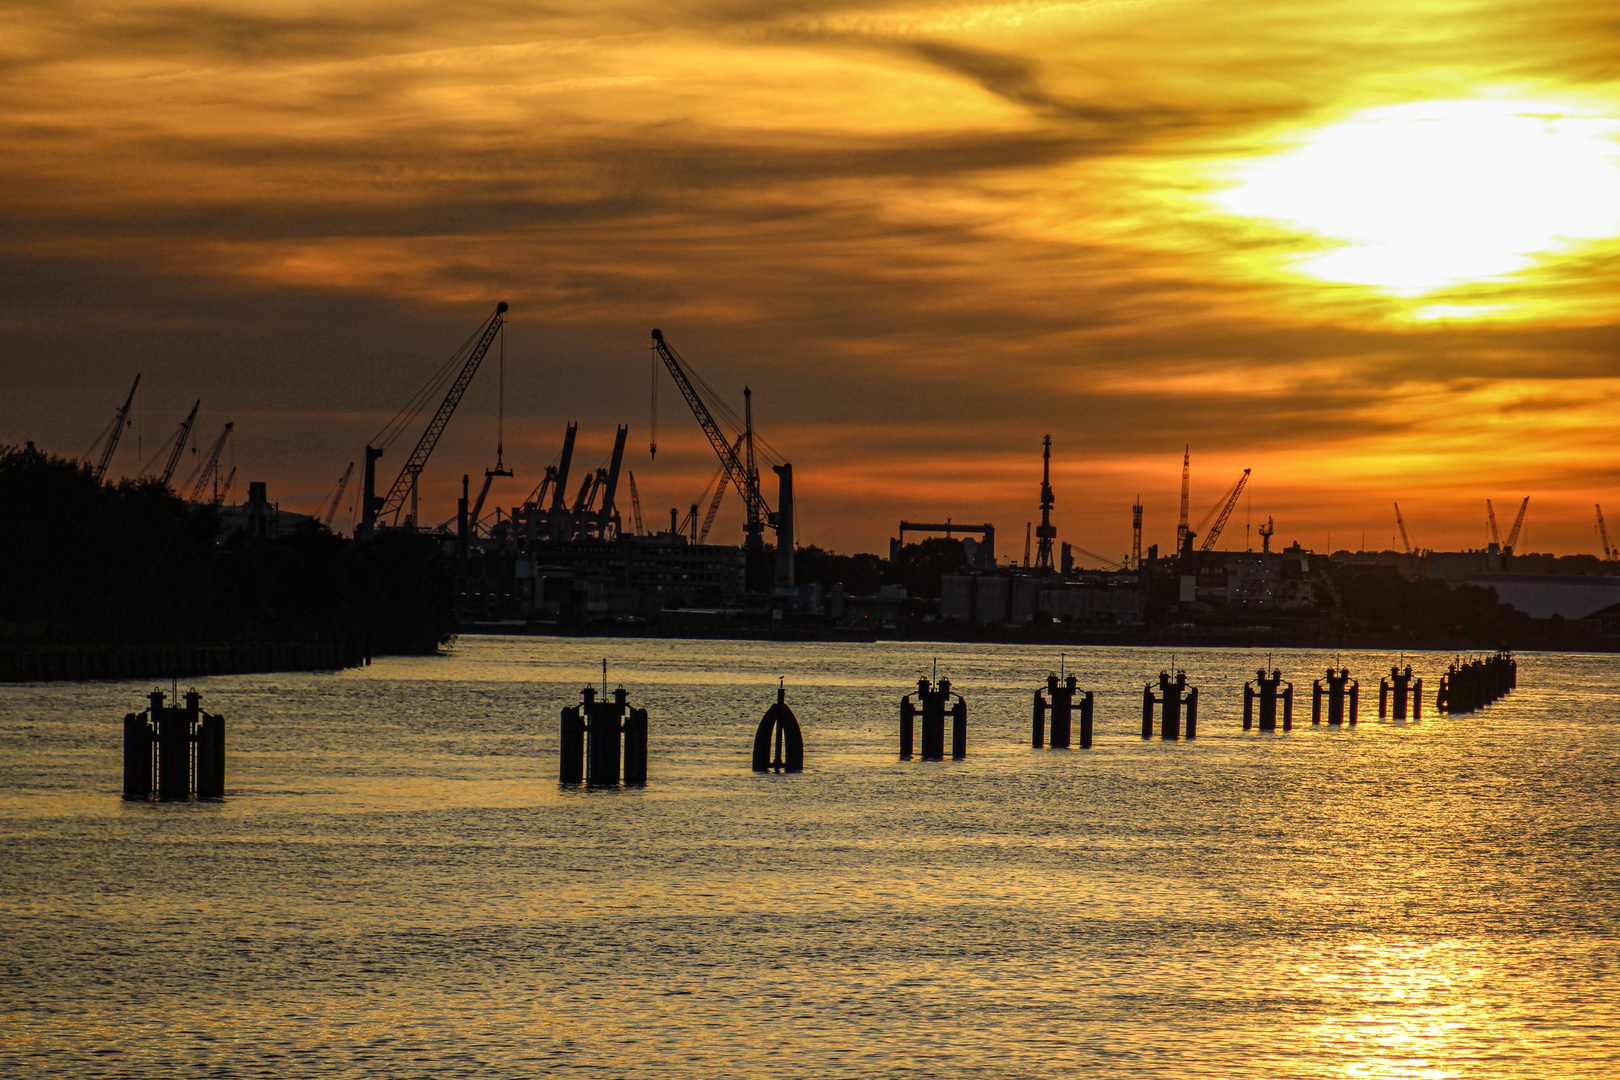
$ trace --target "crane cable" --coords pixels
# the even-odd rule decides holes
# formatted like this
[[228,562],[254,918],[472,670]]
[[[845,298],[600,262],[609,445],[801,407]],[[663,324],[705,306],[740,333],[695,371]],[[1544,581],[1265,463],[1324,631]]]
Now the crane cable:
[[[747,430],[742,417],[712,388],[684,355],[677,354],[687,377],[718,422],[730,429],[727,433],[732,443]],[[753,438],[756,458],[762,460],[768,465],[782,465],[787,460],[755,430]],[[655,345],[652,350],[652,419],[653,429],[652,454],[656,452],[657,389],[660,362]]]
[[442,389],[460,368],[467,354],[484,332],[484,326],[480,325],[451,356],[384,426],[367,442],[378,449],[387,449],[421,413],[429,403],[443,396]]

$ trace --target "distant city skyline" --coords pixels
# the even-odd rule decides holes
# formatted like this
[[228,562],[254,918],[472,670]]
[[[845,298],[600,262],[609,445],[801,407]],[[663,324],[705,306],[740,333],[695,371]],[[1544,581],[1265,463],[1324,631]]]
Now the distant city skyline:
[[[1174,543],[1183,445],[1191,445],[1193,522],[1248,468],[1254,470],[1220,546],[1241,547],[1270,516],[1277,546],[1397,548],[1393,500],[1421,548],[1484,547],[1488,497],[1503,529],[1530,495],[1520,551],[1598,552],[1593,503],[1620,514],[1615,404],[1620,392],[1620,323],[1612,283],[1620,249],[1620,28],[1600,9],[1566,3],[1273,3],[1240,7],[1190,3],[618,6],[567,13],[496,0],[475,11],[440,7],[41,9],[17,15],[0,75],[5,231],[1,239],[0,440],[82,455],[142,372],[134,423],[110,473],[131,476],[198,398],[200,452],[232,421],[233,501],[255,479],[283,506],[313,512],[363,446],[501,300],[509,301],[503,479],[490,498],[508,506],[532,489],[577,419],[580,467],[604,459],[622,422],[649,526],[696,501],[716,464],[667,378],[661,384],[657,460],[648,461],[650,332],[656,325],[737,408],[750,385],[759,429],[795,467],[799,543],[883,554],[899,520],[993,521],[1001,556],[1021,555],[1024,523],[1038,520],[1042,436],[1052,435],[1057,539],[1120,558],[1130,549],[1132,502],[1145,504],[1144,545]],[[491,355],[423,477],[424,521],[450,519],[462,476],[494,465],[497,369]],[[740,541],[740,500],[731,496],[712,538]],[[396,443],[379,468],[391,479],[410,448]]]

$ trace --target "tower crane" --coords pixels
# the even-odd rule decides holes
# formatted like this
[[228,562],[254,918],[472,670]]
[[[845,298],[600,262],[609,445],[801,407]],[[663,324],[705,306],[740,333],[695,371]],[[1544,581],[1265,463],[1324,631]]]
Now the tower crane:
[[338,482],[334,494],[321,519],[323,526],[330,528],[352,475],[354,464],[351,460]]
[[1491,543],[1495,544],[1499,551],[1501,548],[1501,541],[1491,499],[1486,499],[1487,507],[1489,531]]
[[1595,504],[1596,510],[1597,527],[1603,550],[1603,556],[1606,561],[1620,558],[1620,551],[1611,547],[1607,534],[1606,525],[1601,510],[1601,504]]
[[214,443],[198,474],[189,497],[189,502],[196,503],[201,501],[208,482],[215,477],[219,459],[224,446],[233,430],[233,423],[228,422]]
[[1410,542],[1407,530],[1397,501],[1393,503],[1395,511],[1395,515],[1405,552],[1409,556],[1415,556],[1417,553]]
[[1054,496],[1050,481],[1050,462],[1051,436],[1046,434],[1043,445],[1043,478],[1040,491],[1041,524],[1034,530],[1038,540],[1035,566],[1038,572],[1050,574],[1054,572],[1053,563],[1053,548],[1057,530],[1051,523],[1050,514],[1054,506]]
[[1182,551],[1185,545],[1189,522],[1190,466],[1190,445],[1184,448],[1184,459],[1181,485],[1179,519],[1176,540],[1176,550],[1178,554]]
[[[757,471],[752,465],[756,442],[751,423],[751,393],[745,389],[748,414],[742,431],[746,460],[733,449],[733,443],[721,429],[708,402],[700,392],[681,357],[668,344],[660,329],[652,330],[653,349],[664,364],[700,425],[728,478],[745,503],[745,544],[747,551],[747,587],[750,592],[765,592],[771,583],[764,552],[763,531],[767,526],[776,529],[778,560],[776,584],[792,585],[793,527],[791,465],[786,462],[772,466],[779,476],[781,511],[772,511],[760,490]],[[718,410],[735,428],[737,418],[705,384],[704,388]]]
[[1516,546],[1524,520],[1530,496],[1526,496],[1522,502],[1511,530],[1503,547],[1504,554],[1512,554]]
[[185,419],[170,438],[172,442],[166,441],[149,462],[142,469],[143,474],[162,456],[165,450],[169,451],[165,465],[159,476],[160,482],[166,487],[170,482],[179,460],[183,453],[200,405],[200,398],[193,406]]
[[[420,475],[450,419],[469,386],[487,352],[504,325],[508,304],[502,300],[482,325],[375,438],[382,446],[366,446],[365,490],[362,505],[361,535],[369,535],[380,518],[392,514],[394,524],[398,520],[408,496],[414,503]],[[440,404],[387,493],[379,497],[374,494],[375,462],[402,431],[424,408],[432,393],[452,371],[456,372]],[[413,506],[410,522],[413,527],[417,519]]]
[[1222,532],[1250,476],[1251,470],[1246,468],[1230,491],[1223,497],[1223,501],[1216,504],[1200,523],[1200,530],[1211,517],[1215,517],[1214,525],[1210,526],[1200,545],[1200,550],[1206,552],[1214,550],[1214,546]]
[[1143,506],[1139,494],[1132,508],[1133,514],[1133,529],[1132,550],[1130,562],[1130,569],[1140,569],[1142,560],[1142,549],[1141,545]]
[[93,476],[98,482],[104,478],[125,427],[129,425],[129,416],[133,399],[141,377],[138,372],[123,405],[117,411],[111,424],[98,438],[86,455],[87,462],[90,455],[94,453],[97,445],[102,447],[101,453],[93,470]]

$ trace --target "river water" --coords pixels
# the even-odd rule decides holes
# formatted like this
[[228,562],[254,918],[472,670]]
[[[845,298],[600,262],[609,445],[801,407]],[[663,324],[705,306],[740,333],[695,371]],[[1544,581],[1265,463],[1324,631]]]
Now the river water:
[[[1420,723],[1377,722],[1377,674],[1394,656],[1344,653],[1365,688],[1358,728],[1311,727],[1308,685],[1333,656],[1293,650],[1272,657],[1302,691],[1292,734],[1243,733],[1240,688],[1264,653],[1186,649],[1174,658],[1202,688],[1199,738],[1189,744],[1140,739],[1140,685],[1172,661],[1168,650],[904,644],[839,644],[467,637],[442,658],[384,658],[359,671],[211,678],[196,685],[229,722],[228,798],[221,803],[134,804],[119,799],[121,716],[142,707],[147,684],[0,685],[0,1076],[515,1077],[575,1073],[614,1077],[1620,1077],[1620,665],[1607,656],[1523,655],[1519,691],[1475,716],[1434,717],[1431,696],[1447,656],[1411,655],[1430,699]],[[642,790],[565,791],[556,783],[558,711],[599,678],[602,657],[650,717],[650,784]],[[896,699],[936,662],[969,700],[969,758],[957,763],[898,762]],[[1090,752],[1030,749],[1029,692],[1062,663],[1097,693],[1097,743]],[[806,773],[753,775],[750,738],[781,676],[805,731]]]

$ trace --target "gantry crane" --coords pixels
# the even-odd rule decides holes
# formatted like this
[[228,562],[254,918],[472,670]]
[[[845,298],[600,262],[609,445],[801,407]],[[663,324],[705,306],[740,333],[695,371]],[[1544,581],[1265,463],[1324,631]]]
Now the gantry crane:
[[[660,329],[652,330],[653,347],[688,404],[734,488],[745,501],[746,588],[753,593],[767,592],[772,582],[764,551],[763,530],[768,526],[777,531],[777,560],[776,585],[793,585],[793,529],[791,465],[786,462],[772,466],[780,479],[780,510],[773,512],[760,491],[757,471],[753,466],[756,440],[751,424],[751,392],[745,388],[746,418],[741,426],[745,454],[740,456],[715,419],[709,402],[701,395],[681,358],[667,343]],[[705,384],[715,408],[736,426],[736,417]]]
[[330,528],[352,475],[355,462],[351,461],[338,481],[332,498],[326,508],[321,518],[323,526]]
[[118,409],[112,422],[92,446],[85,456],[87,460],[95,451],[97,444],[103,448],[94,468],[92,474],[98,482],[104,478],[125,427],[129,425],[129,416],[132,406],[133,399],[141,377],[138,373],[122,406]]
[[1620,558],[1620,552],[1611,547],[1607,534],[1606,525],[1601,510],[1601,504],[1595,504],[1597,527],[1603,550],[1603,556],[1606,561]]
[[[360,536],[370,535],[380,518],[391,514],[396,525],[408,496],[414,505],[407,523],[414,528],[418,522],[415,504],[420,475],[445,428],[471,382],[487,352],[504,325],[508,304],[502,300],[491,315],[374,439],[380,446],[367,445]],[[375,463],[391,443],[422,410],[434,391],[455,368],[459,360],[460,366],[436,411],[387,493],[381,497],[374,495]]]
[[202,501],[204,491],[211,479],[215,478],[218,462],[223,448],[233,429],[234,424],[228,421],[214,443],[198,474],[189,497],[189,502],[196,503]]
[[1513,526],[1502,548],[1504,554],[1511,555],[1515,548],[1521,531],[1530,497],[1526,496],[1523,500],[1520,507]]
[[1250,476],[1251,470],[1246,468],[1230,491],[1212,509],[1199,524],[1200,530],[1212,516],[1216,519],[1204,536],[1199,548],[1203,552],[1212,551],[1228,520]]

